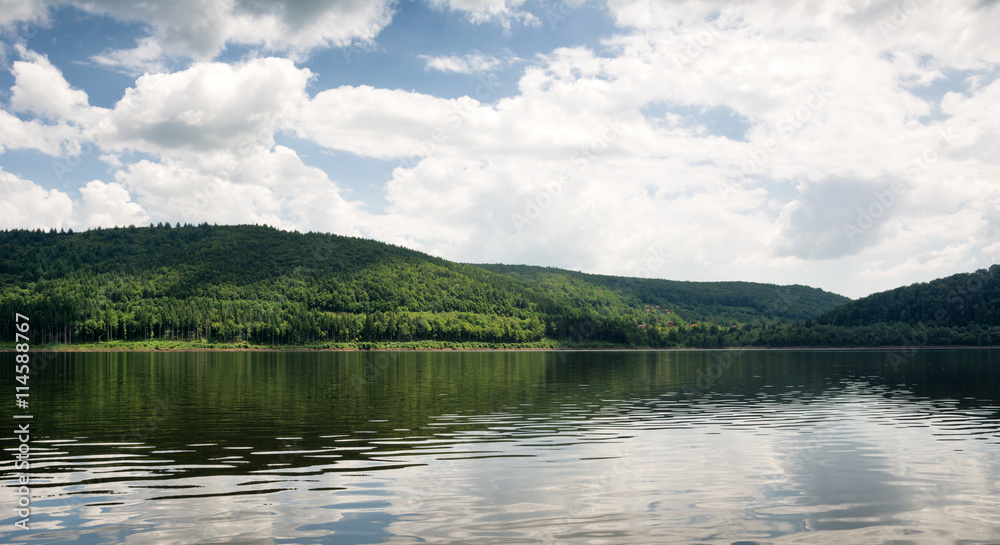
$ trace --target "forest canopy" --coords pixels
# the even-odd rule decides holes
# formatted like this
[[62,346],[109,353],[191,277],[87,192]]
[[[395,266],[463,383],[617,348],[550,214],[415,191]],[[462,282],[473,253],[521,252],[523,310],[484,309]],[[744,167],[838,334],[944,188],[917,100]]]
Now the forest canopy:
[[[158,340],[293,345],[430,341],[521,344],[545,341],[560,346],[690,347],[896,344],[918,324],[930,327],[930,340],[986,344],[998,338],[1000,290],[997,268],[877,294],[856,301],[815,288],[744,282],[689,282],[596,275],[546,267],[460,264],[386,243],[329,234],[288,232],[266,226],[157,225],[72,232],[9,230],[0,232],[0,308],[9,316],[18,313],[30,316],[38,342],[73,343]],[[3,341],[13,340],[12,319],[0,325]]]

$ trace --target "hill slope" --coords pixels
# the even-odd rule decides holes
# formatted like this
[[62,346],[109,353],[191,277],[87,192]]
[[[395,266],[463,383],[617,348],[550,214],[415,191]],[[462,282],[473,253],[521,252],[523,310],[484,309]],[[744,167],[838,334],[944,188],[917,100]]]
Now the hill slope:
[[756,344],[775,346],[897,346],[936,345],[1000,346],[1000,264],[989,268],[880,292],[842,305],[822,314],[814,321],[799,323],[762,335]]
[[[577,343],[597,342],[636,346],[670,346],[702,342],[703,328],[691,328],[691,321],[719,323],[780,322],[814,317],[848,299],[812,288],[735,282],[706,283],[620,278],[533,267],[459,264],[389,244],[328,234],[286,232],[264,226],[202,226],[99,229],[77,233],[16,230],[0,232],[0,312],[29,314],[39,341],[74,342],[161,339],[204,340],[269,344],[339,343],[434,340],[453,342],[520,343],[553,340]],[[2,340],[13,337],[9,320],[0,325]]]
[[962,273],[924,283],[919,283],[874,294],[851,302],[823,314],[817,319],[817,323],[841,326],[859,326],[898,322],[915,325],[919,323],[940,325],[963,326],[979,324],[991,326],[1000,326],[1000,266],[994,265],[988,269],[982,269],[973,273]]
[[850,301],[847,297],[801,285],[784,286],[747,282],[699,282],[633,278],[590,274],[553,268],[518,265],[478,265],[479,267],[511,277],[536,290],[551,294],[560,293],[566,297],[573,297],[577,294],[590,292],[600,297],[616,296],[633,305],[649,305],[667,308],[691,321],[728,324],[761,321],[781,323],[793,320],[805,320],[815,317],[824,311]]

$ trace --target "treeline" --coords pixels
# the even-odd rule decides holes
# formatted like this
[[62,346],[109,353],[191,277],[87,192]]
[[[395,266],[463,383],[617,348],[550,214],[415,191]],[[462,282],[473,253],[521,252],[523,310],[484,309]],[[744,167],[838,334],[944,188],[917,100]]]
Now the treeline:
[[818,324],[814,320],[792,324],[764,326],[747,325],[729,329],[696,328],[679,332],[678,342],[672,346],[699,348],[730,348],[743,347],[766,348],[817,347],[834,348],[942,346],[1000,346],[1000,326],[975,325],[946,327],[925,324],[883,323],[864,326],[835,326]]
[[[12,316],[16,311],[30,317],[37,342],[97,342],[117,340],[145,340],[149,339],[234,342],[242,341],[269,344],[297,344],[321,342],[370,342],[427,340],[517,343],[537,341],[544,337],[545,326],[537,316],[528,318],[458,312],[375,312],[364,314],[326,311],[310,308],[302,301],[286,300],[219,300],[200,296],[180,300],[165,297],[118,300],[75,297],[30,297],[15,294],[5,296],[0,303],[0,312]],[[5,338],[13,337],[12,324],[4,323],[0,327]]]

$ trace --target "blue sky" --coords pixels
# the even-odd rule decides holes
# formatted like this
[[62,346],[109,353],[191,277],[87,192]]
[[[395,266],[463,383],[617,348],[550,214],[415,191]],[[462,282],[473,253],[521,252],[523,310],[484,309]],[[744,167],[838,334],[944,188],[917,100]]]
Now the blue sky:
[[549,265],[599,273],[691,280],[743,280],[814,285],[852,297],[993,264],[1000,249],[1000,166],[995,158],[999,120],[1000,8],[988,3],[843,0],[828,3],[616,0],[351,0],[304,2],[228,0],[145,3],[0,0],[0,228],[74,228],[166,222],[264,223],[285,229],[333,232],[396,243],[458,261]]

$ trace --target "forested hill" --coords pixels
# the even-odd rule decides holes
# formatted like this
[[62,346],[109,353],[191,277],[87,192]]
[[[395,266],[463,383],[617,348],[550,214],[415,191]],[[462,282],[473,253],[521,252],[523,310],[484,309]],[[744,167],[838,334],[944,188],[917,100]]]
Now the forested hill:
[[634,278],[590,274],[548,267],[491,264],[478,266],[513,278],[537,290],[571,299],[590,292],[595,300],[613,294],[634,305],[649,305],[672,309],[675,313],[699,322],[724,323],[737,323],[756,322],[780,323],[792,320],[808,320],[851,299],[816,288],[798,285],[786,286],[747,282],[700,282]]
[[[701,346],[735,324],[774,324],[815,317],[848,299],[812,288],[733,282],[720,283],[676,282],[588,275],[555,269],[459,264],[400,247],[367,240],[326,234],[287,232],[264,226],[160,226],[101,229],[72,233],[15,230],[0,232],[0,311],[9,316],[16,312],[30,316],[38,342],[87,342],[117,340],[181,340],[267,344],[368,343],[414,341],[502,343],[597,343],[634,346]],[[10,319],[0,323],[0,341],[13,338]]]
[[766,332],[753,342],[763,346],[916,346],[927,345],[950,346],[1000,346],[1000,266],[994,265],[989,268],[880,292],[837,307],[814,319]]
[[962,273],[924,283],[919,283],[873,294],[836,308],[821,315],[815,322],[837,326],[865,326],[880,323],[895,323],[959,326],[979,325],[990,326],[1000,326],[1000,265],[994,265],[989,268],[970,273]]

